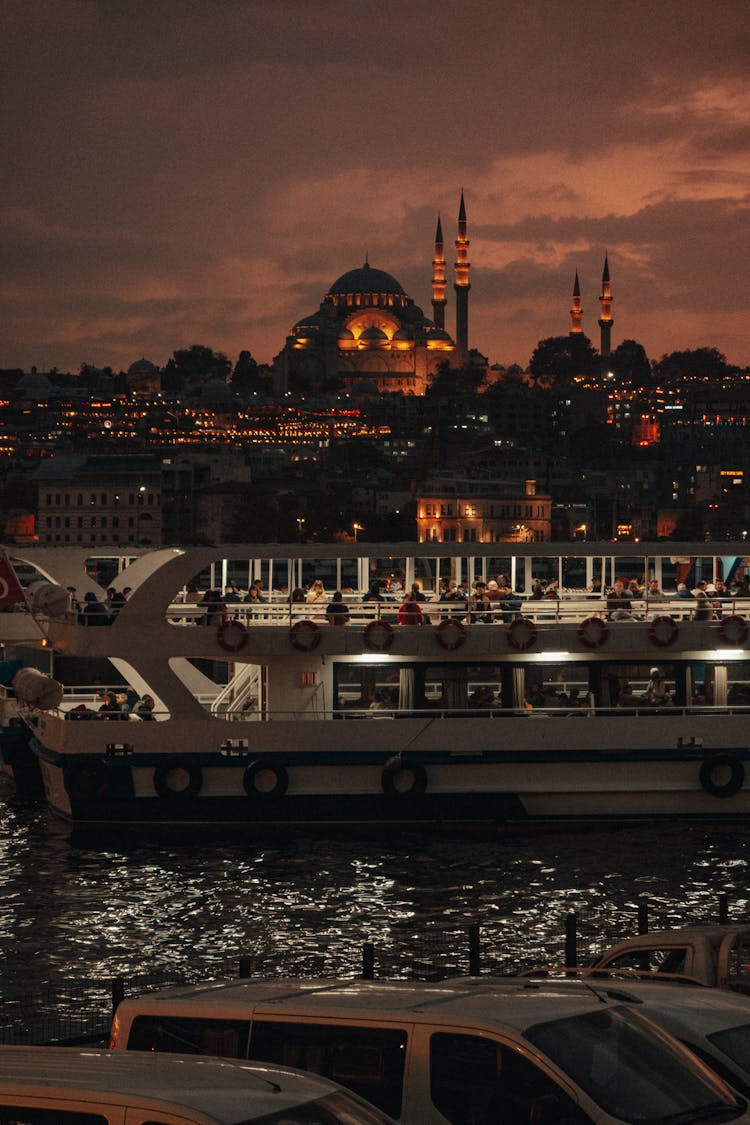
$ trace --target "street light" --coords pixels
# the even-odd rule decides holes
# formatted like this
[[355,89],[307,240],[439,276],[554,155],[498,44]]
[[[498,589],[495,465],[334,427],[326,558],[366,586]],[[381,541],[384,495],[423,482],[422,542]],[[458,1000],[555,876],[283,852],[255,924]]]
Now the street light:
[[364,530],[363,526],[357,522],[353,523],[354,541],[356,544],[359,531]]

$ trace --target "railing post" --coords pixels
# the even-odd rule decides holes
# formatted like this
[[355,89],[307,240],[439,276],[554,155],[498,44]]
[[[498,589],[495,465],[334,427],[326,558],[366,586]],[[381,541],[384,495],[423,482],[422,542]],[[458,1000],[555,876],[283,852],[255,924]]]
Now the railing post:
[[249,956],[243,956],[239,958],[238,974],[239,978],[246,979],[251,976],[252,960]]
[[469,976],[477,976],[481,973],[480,956],[480,926],[477,924],[472,924],[468,930],[468,949],[469,971]]
[[374,943],[366,942],[362,946],[362,979],[369,980],[374,980],[374,958],[375,950]]
[[648,933],[648,906],[647,902],[643,901],[638,903],[637,914],[637,931],[638,935],[644,935]]
[[111,984],[111,997],[113,1014],[115,1013],[118,1006],[125,998],[125,983],[123,977],[117,977],[112,979]]
[[728,895],[725,891],[719,894],[718,899],[719,925],[724,925],[728,924],[729,917],[728,908]]
[[567,914],[565,921],[565,966],[571,968],[576,968],[578,964],[577,941],[577,916],[575,912]]

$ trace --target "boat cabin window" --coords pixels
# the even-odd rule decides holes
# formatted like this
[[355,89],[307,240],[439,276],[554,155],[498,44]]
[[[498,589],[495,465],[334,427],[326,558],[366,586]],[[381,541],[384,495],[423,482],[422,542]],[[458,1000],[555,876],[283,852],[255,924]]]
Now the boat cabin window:
[[348,1026],[337,1024],[324,1024],[257,1020],[253,1023],[249,1055],[255,1060],[280,1064],[318,1074],[338,1082],[366,1099],[394,1118],[398,1118],[401,1112],[407,1033],[402,1029]]
[[482,1037],[466,1034],[435,1033],[430,1038],[430,1094],[433,1105],[454,1125],[495,1125],[499,1122],[533,1121],[532,1111],[539,1113],[546,1100],[549,1114],[555,1106],[554,1116],[546,1116],[544,1120],[564,1121],[567,1125],[588,1125],[590,1119],[551,1078],[512,1047]]

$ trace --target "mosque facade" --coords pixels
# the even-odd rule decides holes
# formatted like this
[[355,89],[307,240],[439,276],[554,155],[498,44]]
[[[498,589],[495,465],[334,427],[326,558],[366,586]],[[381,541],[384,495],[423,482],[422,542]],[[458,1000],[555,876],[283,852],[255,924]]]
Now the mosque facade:
[[424,395],[430,380],[444,363],[454,368],[468,363],[469,269],[466,211],[462,192],[459,210],[455,263],[456,330],[454,339],[445,328],[446,265],[441,221],[438,217],[432,266],[432,318],[428,318],[392,275],[366,263],[339,276],[324,296],[317,311],[294,324],[281,352],[274,359],[275,390],[280,394],[301,381],[314,388],[332,380],[341,381],[349,390]]

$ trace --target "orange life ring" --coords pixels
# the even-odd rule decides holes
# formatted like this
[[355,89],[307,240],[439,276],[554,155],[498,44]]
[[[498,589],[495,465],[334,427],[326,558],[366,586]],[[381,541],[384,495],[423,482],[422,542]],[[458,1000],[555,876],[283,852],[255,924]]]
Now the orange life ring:
[[223,622],[219,627],[217,631],[217,639],[220,646],[225,650],[232,653],[238,652],[247,645],[248,636],[248,632],[243,623],[235,619],[231,619]]
[[743,645],[748,635],[748,623],[742,615],[733,614],[722,619],[718,631],[721,638],[725,643]]
[[369,622],[363,630],[363,639],[367,648],[373,651],[384,651],[390,648],[394,639],[394,630],[388,622],[378,619]]
[[312,651],[319,646],[321,635],[320,629],[316,623],[308,619],[304,619],[295,623],[290,630],[290,642],[294,648],[299,651],[307,653]]
[[679,626],[675,619],[667,615],[661,615],[656,617],[649,623],[648,630],[648,637],[651,643],[659,647],[667,647],[673,644],[676,640],[679,634]]
[[608,637],[608,627],[603,619],[595,616],[590,616],[583,620],[578,626],[578,635],[579,639],[584,646],[590,649],[595,649],[600,647],[604,644]]
[[507,629],[507,633],[509,644],[517,650],[524,651],[530,648],[536,640],[537,636],[537,631],[533,620],[527,617],[522,617],[516,619],[509,624]]
[[435,628],[435,636],[441,647],[448,651],[453,651],[460,647],[466,640],[466,630],[463,624],[458,620],[446,618]]

